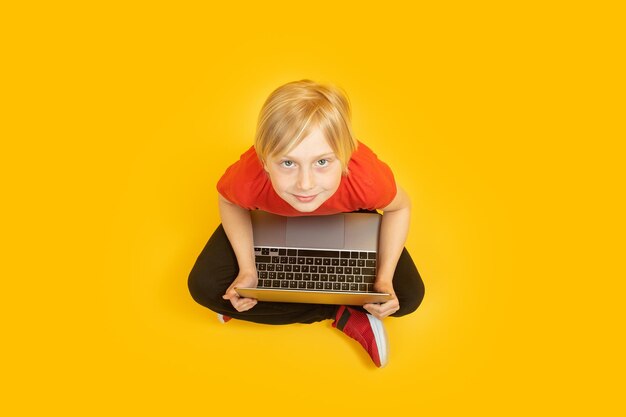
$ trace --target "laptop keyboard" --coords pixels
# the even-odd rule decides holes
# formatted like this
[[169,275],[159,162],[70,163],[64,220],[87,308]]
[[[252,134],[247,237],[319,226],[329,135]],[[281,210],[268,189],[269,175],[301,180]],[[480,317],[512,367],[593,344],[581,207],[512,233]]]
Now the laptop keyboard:
[[374,292],[373,285],[376,275],[376,252],[323,250],[259,247],[255,247],[255,260],[259,278],[258,287],[265,288],[323,291],[356,292]]

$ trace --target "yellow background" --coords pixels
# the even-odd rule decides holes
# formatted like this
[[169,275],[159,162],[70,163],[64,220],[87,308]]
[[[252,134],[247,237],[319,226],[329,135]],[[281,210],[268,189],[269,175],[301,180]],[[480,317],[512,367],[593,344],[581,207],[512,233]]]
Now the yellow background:
[[[0,411],[5,415],[344,415],[622,415],[624,407],[624,195],[624,16],[613,2],[339,2],[265,2],[218,3],[54,2],[2,6],[0,26],[2,47],[2,292],[2,381]],[[408,246],[424,279],[427,293],[422,307],[413,315],[386,321],[392,351],[388,368],[376,369],[359,345],[324,322],[311,325],[263,326],[239,321],[221,325],[212,313],[191,301],[185,282],[197,255],[218,223],[215,184],[222,172],[252,143],[257,114],[268,93],[281,84],[304,77],[345,87],[353,105],[355,134],[389,164],[414,201]]]

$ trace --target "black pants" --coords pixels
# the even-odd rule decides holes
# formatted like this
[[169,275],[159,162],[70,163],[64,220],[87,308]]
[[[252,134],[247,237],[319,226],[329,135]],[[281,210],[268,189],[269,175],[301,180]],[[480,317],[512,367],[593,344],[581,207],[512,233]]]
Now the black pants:
[[[213,311],[238,319],[268,324],[312,323],[318,321],[334,318],[339,306],[333,305],[266,302],[259,302],[250,310],[243,312],[237,312],[229,301],[222,298],[227,289],[232,283],[238,274],[239,270],[235,254],[221,224],[215,231],[199,256],[189,276],[188,283],[190,292],[195,301]],[[420,304],[424,296],[424,284],[407,250],[404,248],[395,271],[393,282],[394,290],[399,301],[400,309],[391,316],[399,317],[415,311]],[[355,307],[364,311],[361,307]]]

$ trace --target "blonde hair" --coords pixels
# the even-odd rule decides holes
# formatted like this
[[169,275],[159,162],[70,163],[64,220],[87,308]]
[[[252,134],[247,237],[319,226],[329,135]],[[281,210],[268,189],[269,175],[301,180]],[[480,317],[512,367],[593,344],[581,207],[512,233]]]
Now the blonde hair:
[[255,149],[260,160],[264,162],[271,156],[285,154],[295,147],[316,128],[320,128],[341,164],[343,173],[347,174],[347,166],[352,154],[357,147],[357,141],[353,135],[351,125],[351,113],[349,101],[344,91],[336,86],[319,84],[313,81],[305,79],[288,83],[274,90],[266,100],[260,112],[255,139]]

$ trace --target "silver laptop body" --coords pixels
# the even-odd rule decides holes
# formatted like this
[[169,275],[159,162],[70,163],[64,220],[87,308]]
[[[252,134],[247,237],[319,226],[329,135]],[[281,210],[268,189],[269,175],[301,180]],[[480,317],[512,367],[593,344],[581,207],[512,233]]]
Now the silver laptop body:
[[377,293],[372,289],[376,271],[378,239],[382,216],[377,213],[346,213],[324,216],[285,217],[257,210],[251,212],[256,263],[259,280],[258,288],[235,288],[240,295],[261,301],[351,305],[385,302],[392,297],[388,294]]

